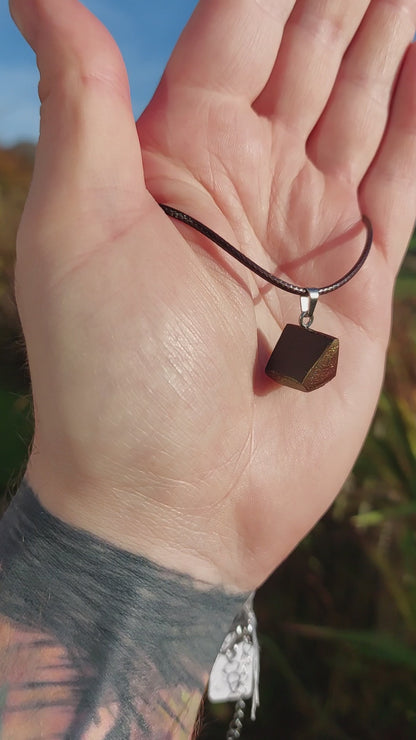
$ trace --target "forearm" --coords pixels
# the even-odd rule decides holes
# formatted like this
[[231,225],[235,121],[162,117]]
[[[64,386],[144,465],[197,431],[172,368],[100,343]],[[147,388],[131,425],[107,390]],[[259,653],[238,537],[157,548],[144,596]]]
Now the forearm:
[[23,484],[0,524],[0,614],[0,724],[2,740],[32,740],[51,737],[118,740],[142,738],[189,738],[209,672],[224,635],[245,597],[197,583],[187,576],[158,566],[145,558],[111,546],[89,533],[73,528],[49,514],[29,488]]

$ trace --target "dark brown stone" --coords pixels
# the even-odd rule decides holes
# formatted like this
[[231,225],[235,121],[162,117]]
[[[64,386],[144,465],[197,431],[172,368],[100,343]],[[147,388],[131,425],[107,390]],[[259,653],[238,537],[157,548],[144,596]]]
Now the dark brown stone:
[[265,371],[268,376],[278,383],[307,392],[317,389],[333,379],[336,375],[339,350],[339,340],[329,335],[289,323],[284,329],[278,342],[269,360]]

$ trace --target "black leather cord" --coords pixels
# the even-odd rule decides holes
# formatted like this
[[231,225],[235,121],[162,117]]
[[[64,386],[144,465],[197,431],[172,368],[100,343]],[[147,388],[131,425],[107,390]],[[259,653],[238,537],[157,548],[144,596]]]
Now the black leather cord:
[[[295,285],[287,282],[273,275],[258,265],[252,260],[243,254],[226,240],[204,224],[183,212],[173,207],[163,204],[159,204],[167,215],[180,221],[194,228],[212,241],[249,269],[273,285],[287,292],[298,295],[308,295],[308,288]],[[373,232],[372,225],[369,218],[363,214],[362,219],[367,231],[366,241],[362,252],[358,260],[346,274],[334,283],[320,288],[313,288],[321,295],[334,291],[341,287],[354,277],[363,265],[370,251],[373,239]]]

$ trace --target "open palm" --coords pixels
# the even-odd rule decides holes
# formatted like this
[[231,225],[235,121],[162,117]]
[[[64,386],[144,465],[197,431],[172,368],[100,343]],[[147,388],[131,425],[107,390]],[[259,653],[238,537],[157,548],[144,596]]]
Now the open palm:
[[[57,8],[53,0],[12,0],[12,13],[38,55],[41,73],[42,125],[34,180],[20,231],[16,277],[18,303],[28,348],[36,413],[35,441],[28,470],[28,479],[50,510],[113,541],[200,576],[245,588],[257,586],[310,528],[337,494],[363,442],[379,394],[389,330],[392,285],[413,224],[415,208],[416,123],[415,52],[408,48],[415,30],[416,4],[413,0],[309,3],[305,0],[202,0],[174,52],[153,101],[137,123],[138,140],[124,68],[115,44],[100,24],[75,0]],[[181,209],[210,226],[265,268],[312,288],[336,280],[353,264],[365,238],[359,215],[364,212],[373,223],[376,244],[365,267],[351,283],[319,302],[315,328],[340,337],[340,361],[336,380],[309,395],[276,385],[264,375],[264,367],[285,323],[298,321],[299,302],[257,278],[194,231],[171,221],[159,208],[158,201]]]

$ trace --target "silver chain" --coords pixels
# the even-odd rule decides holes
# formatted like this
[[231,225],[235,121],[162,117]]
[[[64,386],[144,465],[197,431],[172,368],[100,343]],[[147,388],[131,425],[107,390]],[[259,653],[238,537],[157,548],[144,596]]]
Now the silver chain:
[[239,699],[235,705],[235,710],[228,729],[226,736],[226,740],[238,740],[241,736],[241,730],[242,730],[246,704],[243,699]]

